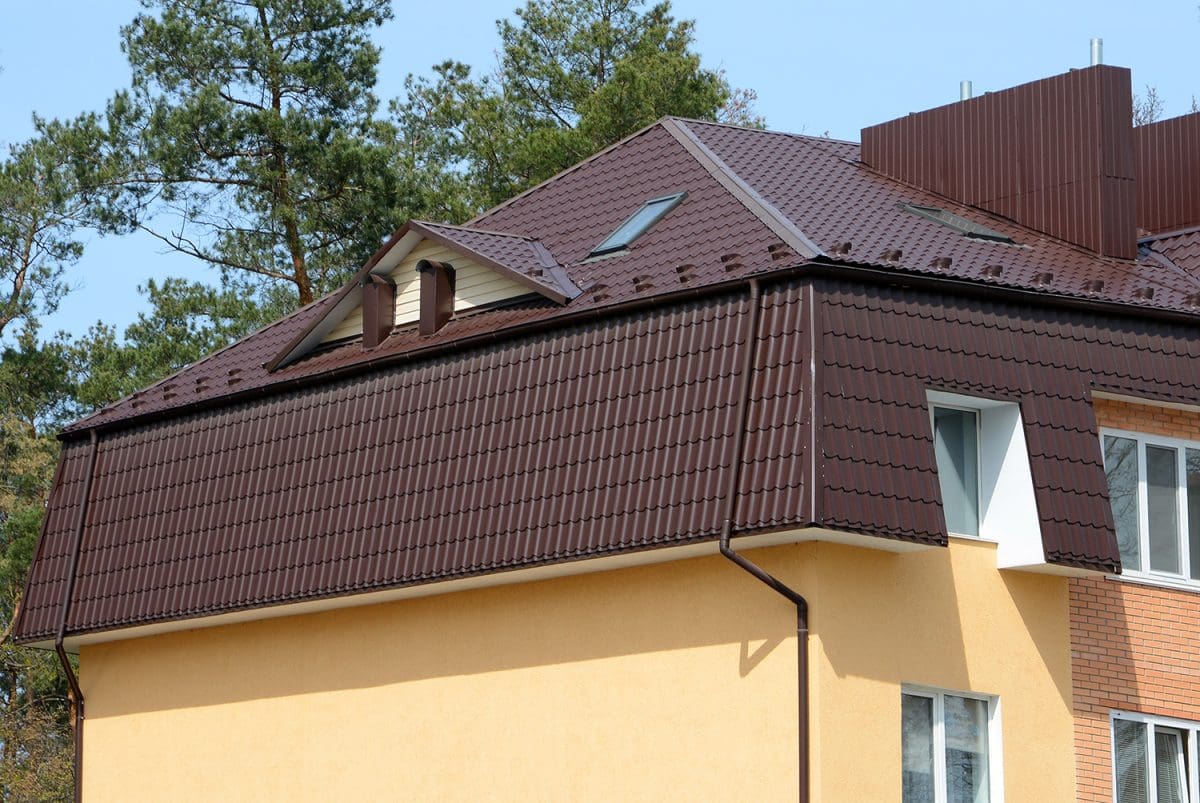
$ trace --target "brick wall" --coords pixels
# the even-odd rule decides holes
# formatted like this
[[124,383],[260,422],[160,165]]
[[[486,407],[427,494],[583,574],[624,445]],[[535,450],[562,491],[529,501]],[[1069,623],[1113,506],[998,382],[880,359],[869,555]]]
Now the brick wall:
[[[1112,803],[1110,711],[1120,709],[1200,721],[1200,594],[1128,582],[1089,578],[1070,581],[1071,638],[1076,731],[1077,799],[1091,803]],[[1098,425],[1189,439],[1200,440],[1200,413],[1104,400],[1094,401]]]

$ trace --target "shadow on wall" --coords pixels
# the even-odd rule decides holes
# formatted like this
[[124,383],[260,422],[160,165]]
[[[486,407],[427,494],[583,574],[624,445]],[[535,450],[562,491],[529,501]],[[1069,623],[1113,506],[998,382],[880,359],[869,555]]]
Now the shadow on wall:
[[[1143,622],[1140,613],[1151,611],[1146,588],[1099,578],[1087,578],[1070,581],[1072,679],[1075,689],[1073,703],[1077,750],[1077,782],[1081,801],[1109,801],[1113,800],[1112,745],[1110,714],[1112,710],[1159,712],[1189,718],[1176,706],[1181,699],[1162,692],[1173,687],[1171,681],[1161,676],[1153,677],[1155,665],[1161,670],[1163,663],[1142,664],[1141,673],[1149,668],[1151,674],[1139,674],[1137,645],[1159,644],[1171,637],[1161,630],[1157,634],[1144,632],[1140,626],[1131,627],[1131,622]],[[1182,698],[1191,701],[1193,709],[1200,709],[1192,691],[1194,679],[1183,674],[1175,678],[1186,691]],[[1189,675],[1194,664],[1194,651],[1185,647],[1180,666]],[[1186,626],[1187,617],[1173,617],[1168,629]],[[1139,688],[1139,681],[1146,682],[1146,688]]]
[[[1170,711],[1171,716],[1200,717],[1200,701],[1194,696],[1195,654],[1193,644],[1200,642],[1200,633],[1194,623],[1200,621],[1200,607],[1182,594],[1173,597],[1170,591],[1100,578],[1090,578],[1071,581],[1072,665],[1077,691],[1075,702],[1078,715],[1103,717],[1106,729],[1110,710],[1147,710]],[[1191,708],[1190,716],[1183,709]]]
[[[709,647],[728,647],[727,658],[717,665],[745,679],[769,659],[785,662],[794,677],[796,651],[775,649],[795,639],[795,608],[720,557],[710,557],[621,570],[205,629],[85,647],[81,659],[82,679],[92,718],[351,689],[360,689],[423,680]],[[801,557],[799,547],[776,547],[751,553],[759,556],[791,549],[783,563],[795,565]],[[108,694],[106,689],[136,687],[136,694]]]
[[1000,685],[1028,675],[1032,667],[1045,666],[1066,711],[1071,703],[1069,632],[1067,622],[1067,583],[1066,578],[996,569],[995,544],[954,538],[950,547],[905,554],[890,554],[825,544],[820,553],[820,605],[815,609],[813,624],[829,664],[838,677],[856,676],[889,683],[913,683],[955,690],[1001,693]]

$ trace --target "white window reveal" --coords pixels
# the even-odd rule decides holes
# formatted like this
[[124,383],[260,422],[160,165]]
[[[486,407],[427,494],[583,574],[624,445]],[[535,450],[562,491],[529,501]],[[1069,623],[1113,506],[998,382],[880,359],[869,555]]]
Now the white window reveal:
[[998,704],[997,698],[982,695],[909,687],[902,691],[902,803],[1001,803],[1003,795]]
[[1124,573],[1135,577],[1150,578],[1171,584],[1200,585],[1200,443],[1126,431],[1105,429],[1102,433],[1104,461],[1113,516]]
[[1044,571],[1052,570],[1046,564],[1021,413],[1016,403],[932,390],[927,392],[937,474],[948,533],[955,536],[977,537],[998,542],[997,561],[1000,568],[1026,568]]
[[1187,803],[1200,800],[1200,786],[1197,779],[1197,724],[1134,713],[1114,712],[1112,718],[1114,803]]

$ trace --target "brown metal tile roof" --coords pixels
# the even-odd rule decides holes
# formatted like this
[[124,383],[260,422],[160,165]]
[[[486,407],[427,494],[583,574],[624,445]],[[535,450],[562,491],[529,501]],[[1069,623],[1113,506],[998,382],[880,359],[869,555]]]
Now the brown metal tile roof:
[[[175,376],[67,427],[68,433],[214,400],[252,389],[304,380],[326,372],[523,325],[688,288],[695,288],[804,260],[709,173],[663,126],[657,125],[470,223],[470,228],[522,244],[538,239],[583,293],[564,308],[537,303],[456,319],[432,337],[421,337],[414,327],[397,329],[380,347],[367,353],[355,345],[320,352],[271,373],[263,366],[315,322],[328,298],[192,366]],[[829,255],[841,244],[851,245],[846,259],[899,272],[942,276],[1069,297],[1093,299],[1196,314],[1195,294],[1200,292],[1200,256],[1170,267],[1147,253],[1135,261],[1106,259],[971,208],[875,174],[857,161],[858,147],[852,143],[677,119],[723,163]],[[689,191],[689,198],[636,242],[628,254],[588,262],[589,252],[645,200],[681,189]],[[941,207],[1014,238],[1018,247],[972,239],[899,208],[902,203]],[[463,227],[439,226],[441,232],[463,238]],[[889,250],[901,253],[895,262],[878,259]]]
[[[1180,284],[1186,286],[1187,281],[1200,281],[1200,226],[1191,229],[1157,235],[1143,241],[1143,249],[1165,266],[1175,270],[1180,277]],[[1194,310],[1200,310],[1200,294],[1194,294],[1185,301]],[[1167,262],[1162,262],[1158,257],[1164,258]]]
[[[615,316],[488,348],[414,364],[108,434],[101,441],[68,629],[77,632],[560,561],[714,537],[719,530],[723,489],[731,465],[739,351],[744,346],[745,294],[717,296],[656,311]],[[22,638],[46,637],[54,629],[87,443],[72,442],[64,454],[64,470],[23,611]]]
[[1165,323],[1144,327],[1086,312],[965,298],[949,298],[942,292],[865,285],[847,281],[830,281],[821,287],[823,429],[818,439],[823,460],[824,520],[830,525],[867,532],[889,532],[915,536],[945,531],[936,501],[939,497],[925,392],[930,388],[1020,402],[1046,553],[1053,562],[1096,569],[1119,566],[1096,422],[1089,402],[1094,388],[1186,404],[1200,398],[1200,374],[1193,367],[1200,358],[1200,338],[1195,327]]
[[[184,405],[217,401],[231,395],[299,381],[372,361],[411,354],[475,336],[490,336],[504,329],[608,307],[621,303],[730,280],[753,271],[800,261],[793,251],[781,246],[779,238],[725,189],[669,132],[657,125],[472,223],[470,229],[506,233],[510,240],[538,239],[583,293],[565,307],[535,302],[456,318],[432,336],[419,336],[415,326],[399,328],[377,348],[366,353],[356,344],[320,351],[272,372],[264,366],[307,330],[332,302],[331,296],[184,370],[178,375],[67,427],[67,433],[162,413]],[[588,253],[647,199],[686,189],[689,197],[635,242],[629,252],[587,262]],[[237,371],[235,386],[227,384],[227,373]]]
[[[1088,568],[1110,567],[1117,561],[1088,397],[1091,386],[1184,402],[1196,399],[1196,324],[1151,321],[1137,309],[1194,314],[1200,257],[1187,233],[1145,243],[1138,261],[1104,259],[1006,221],[880,176],[860,164],[853,144],[679,120],[654,126],[461,228],[420,224],[498,263],[522,270],[543,248],[582,293],[565,305],[538,298],[455,318],[432,337],[403,326],[372,351],[354,343],[324,348],[272,372],[265,367],[332,306],[329,297],[72,426],[17,631],[22,641],[44,639],[55,629],[82,487],[89,428],[101,434],[68,630],[72,633],[375,589],[712,538],[720,524],[741,347],[748,276],[771,276],[764,293],[736,523],[738,533],[815,525],[937,545],[945,543],[924,396],[930,386],[1017,397],[1022,403],[1049,559]],[[682,190],[688,198],[619,256],[588,261],[587,254],[646,199]],[[1018,246],[972,240],[899,207],[904,202],[942,207],[1013,237]],[[1060,306],[1082,300],[1120,303],[1125,311],[1087,312]],[[1000,298],[1013,289],[1027,291],[1023,303]],[[800,254],[812,242],[830,256]]]
[[[1200,261],[1193,263],[1197,270],[1189,278],[1145,256],[1134,261],[1104,258],[1001,218],[876,174],[858,160],[858,147],[851,143],[704,123],[687,123],[731,169],[757,189],[827,253],[865,264],[879,264],[892,270],[948,277],[1068,297],[1087,298],[1195,313],[1187,297],[1200,290]],[[1012,238],[1018,246],[968,238],[942,225],[901,209],[904,203],[945,209]],[[880,259],[889,250],[901,253],[897,260]],[[1153,288],[1153,299],[1145,299],[1138,291]],[[850,243],[849,254],[839,254],[837,246]]]

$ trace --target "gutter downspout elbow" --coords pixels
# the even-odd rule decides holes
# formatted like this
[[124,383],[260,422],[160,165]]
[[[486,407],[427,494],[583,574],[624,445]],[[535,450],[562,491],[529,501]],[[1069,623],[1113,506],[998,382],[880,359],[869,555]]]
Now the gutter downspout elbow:
[[725,498],[726,509],[719,542],[719,550],[721,555],[795,605],[797,611],[798,725],[798,783],[800,803],[808,803],[810,799],[809,703],[808,696],[809,674],[808,643],[808,602],[802,595],[733,549],[731,541],[735,525],[737,496],[740,486],[750,396],[753,386],[751,380],[757,352],[759,318],[761,307],[761,291],[757,278],[750,278],[749,316],[736,418],[738,425],[735,431],[730,479]]
[[810,675],[808,649],[809,632],[808,621],[808,603],[804,597],[748,559],[734,551],[730,545],[732,519],[727,521],[719,543],[721,555],[793,603],[797,611],[798,759],[799,803],[810,803],[810,768],[809,721],[810,717],[808,689]]
[[74,669],[71,665],[64,643],[70,603],[75,583],[92,482],[98,453],[98,433],[93,429],[90,433],[90,452],[75,530],[74,538],[61,606],[61,613],[55,639],[55,650],[67,680],[74,709],[73,733],[74,749],[74,802],[82,802],[82,763],[84,706],[85,700]]

